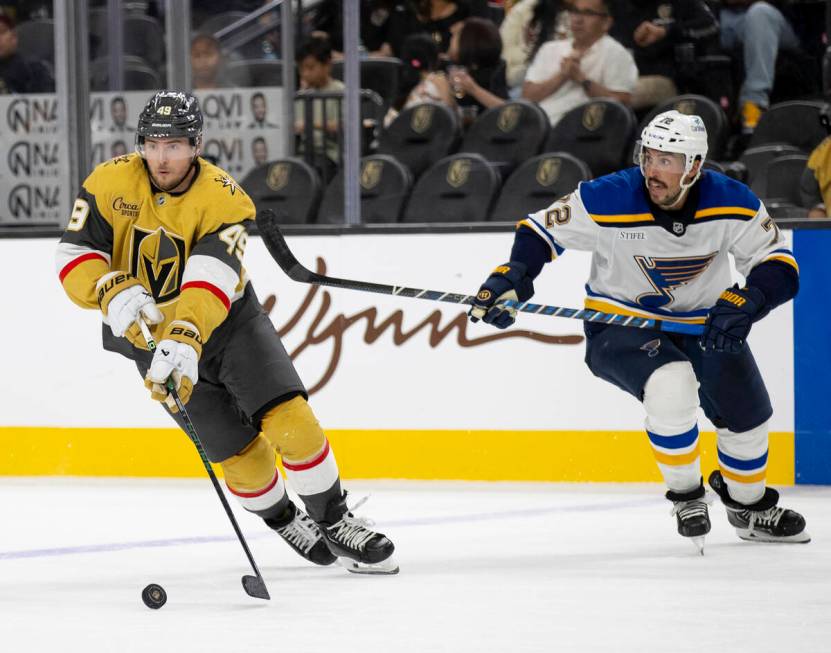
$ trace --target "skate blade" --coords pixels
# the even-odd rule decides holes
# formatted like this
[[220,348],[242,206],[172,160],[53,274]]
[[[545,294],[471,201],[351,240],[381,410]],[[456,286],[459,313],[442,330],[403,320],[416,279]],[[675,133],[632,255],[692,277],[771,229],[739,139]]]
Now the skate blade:
[[740,539],[753,542],[778,543],[808,543],[812,540],[810,536],[806,531],[790,536],[778,537],[772,536],[756,531],[752,532],[748,529],[735,528]]
[[696,548],[697,552],[702,556],[704,555],[704,551],[705,537],[703,536],[697,536],[689,538],[692,543]]
[[392,557],[375,564],[357,562],[349,558],[343,557],[338,557],[337,562],[351,573],[370,575],[393,575],[399,573],[399,567]]

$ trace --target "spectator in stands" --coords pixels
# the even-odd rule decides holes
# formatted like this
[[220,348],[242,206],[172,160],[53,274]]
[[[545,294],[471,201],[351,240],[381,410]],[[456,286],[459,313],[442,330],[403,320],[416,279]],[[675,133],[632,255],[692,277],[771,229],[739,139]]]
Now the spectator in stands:
[[520,91],[529,64],[542,44],[550,40],[562,39],[571,37],[568,25],[568,17],[563,0],[519,0],[508,12],[499,29],[503,44],[502,56],[506,63],[506,77],[509,88]]
[[683,43],[696,44],[715,37],[719,34],[718,23],[704,0],[612,0],[613,25],[609,34],[632,52],[639,72],[638,83],[633,93],[632,106],[636,109],[651,107],[678,94],[678,89],[675,81],[678,75],[675,63],[675,47]]
[[264,138],[260,136],[258,136],[252,140],[251,147],[253,161],[255,166],[258,166],[264,164],[268,161],[268,151],[267,144]]
[[743,50],[744,78],[739,98],[743,131],[750,134],[755,129],[762,114],[769,107],[769,95],[774,83],[775,64],[779,49],[795,49],[799,47],[799,38],[781,10],[784,0],[723,0],[720,13],[721,43],[725,49],[732,50],[741,46]]
[[808,218],[822,218],[829,217],[829,208],[831,208],[831,105],[825,104],[820,112],[820,121],[829,134],[812,152],[809,158],[801,180],[800,191],[803,206],[808,208]]
[[40,61],[24,57],[18,53],[18,39],[15,22],[10,16],[3,14],[0,18],[0,94],[47,93],[54,92],[55,88],[53,76],[45,63]]
[[464,2],[454,2],[450,0],[415,0],[417,24],[417,29],[428,33],[436,44],[439,50],[440,55],[444,55],[449,47],[451,34],[450,30],[451,26],[467,18],[470,14],[468,4]]
[[465,21],[457,23],[451,27],[451,39],[448,51],[449,58],[453,65],[448,67],[448,73],[458,106],[462,111],[463,118],[475,118],[475,115],[489,108],[503,105],[508,96],[507,82],[505,76],[505,63],[501,58],[502,44],[498,29],[492,21],[477,17],[469,17]]
[[[305,120],[307,103],[311,102],[313,140],[315,153],[323,153],[328,161],[320,165],[328,166],[336,164],[339,159],[339,148],[338,139],[340,114],[338,101],[333,99],[316,100],[311,97],[297,101],[295,105],[295,133],[301,136],[297,151],[305,151],[305,139],[306,125]],[[305,41],[298,49],[296,59],[300,82],[299,95],[311,95],[315,93],[342,93],[345,87],[342,81],[335,79],[331,76],[332,62],[332,47],[328,37],[314,36]],[[331,175],[322,172],[324,178],[328,179]]]
[[267,106],[266,99],[263,93],[258,91],[253,94],[250,99],[250,106],[253,119],[253,122],[248,125],[249,130],[250,129],[276,128],[276,124],[268,122],[267,117]]
[[222,68],[222,54],[219,42],[215,37],[209,34],[197,34],[191,41],[190,55],[192,74],[192,85],[194,90],[207,89],[226,88],[233,85],[225,78]]
[[522,96],[539,104],[548,114],[551,124],[555,125],[568,111],[595,97],[611,97],[627,105],[631,103],[631,95],[636,85],[638,72],[632,56],[623,46],[607,35],[612,22],[608,0],[575,0],[568,9],[570,26],[573,36],[571,40],[549,41],[541,46],[527,72]]
[[110,106],[110,111],[112,123],[110,127],[110,132],[119,133],[134,132],[135,128],[127,124],[127,107],[123,96],[116,96],[111,99]]
[[437,44],[429,34],[421,33],[408,36],[402,47],[403,70],[401,74],[398,94],[384,120],[384,125],[389,125],[402,110],[414,105],[427,102],[446,105],[456,110],[456,104],[450,84],[445,74],[439,70],[439,53]]

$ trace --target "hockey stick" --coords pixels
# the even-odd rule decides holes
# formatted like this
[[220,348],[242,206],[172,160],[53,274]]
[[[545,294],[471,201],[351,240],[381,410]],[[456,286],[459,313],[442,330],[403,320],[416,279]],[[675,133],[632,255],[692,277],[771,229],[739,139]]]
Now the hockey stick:
[[[277,224],[277,217],[272,210],[264,210],[257,215],[256,220],[259,232],[267,249],[276,262],[291,279],[298,282],[398,296],[467,305],[472,305],[475,296],[440,291],[381,284],[320,275],[308,269],[299,263],[289,248]],[[703,325],[601,312],[588,309],[577,309],[524,302],[508,301],[503,304],[520,312],[557,317],[562,317],[623,326],[699,336],[703,331]]]
[[[255,598],[270,600],[270,596],[262,576],[236,520],[229,504],[208,459],[198,435],[186,409],[179,396],[172,376],[167,379],[166,386],[178,409],[185,425],[185,431],[195,446],[217,494],[239,540],[251,566],[256,575],[243,575],[241,581],[246,594]],[[151,353],[155,352],[156,344],[144,320],[139,318],[138,323]]]

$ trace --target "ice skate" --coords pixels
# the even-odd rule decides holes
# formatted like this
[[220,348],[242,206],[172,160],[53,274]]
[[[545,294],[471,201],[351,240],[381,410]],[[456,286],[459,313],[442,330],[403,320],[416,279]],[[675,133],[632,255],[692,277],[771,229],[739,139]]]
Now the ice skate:
[[665,496],[674,503],[670,514],[676,516],[678,533],[684,537],[689,538],[700,555],[704,554],[705,535],[710,531],[711,525],[708,512],[708,505],[712,501],[707,497],[702,484],[698,489],[688,493],[677,493],[669,490]]
[[316,564],[324,566],[334,563],[337,558],[332,553],[323,538],[320,527],[307,515],[290,501],[285,512],[277,518],[264,520],[268,526],[275,530],[286,543],[300,555],[307,560]]
[[[352,573],[367,574],[396,574],[400,569],[392,557],[394,545],[386,536],[371,529],[373,523],[365,518],[355,517],[346,507],[346,492],[342,496],[329,504],[325,520],[320,523],[322,534],[332,553],[338,557],[338,562]],[[365,497],[354,506],[353,510],[365,502]]]
[[805,530],[805,518],[796,511],[777,506],[779,493],[771,488],[766,488],[765,494],[761,500],[750,506],[738,503],[730,498],[726,484],[720,472],[716,469],[708,479],[710,485],[719,495],[726,508],[729,523],[735,528],[739,537],[747,541],[793,543],[810,543],[810,536]]

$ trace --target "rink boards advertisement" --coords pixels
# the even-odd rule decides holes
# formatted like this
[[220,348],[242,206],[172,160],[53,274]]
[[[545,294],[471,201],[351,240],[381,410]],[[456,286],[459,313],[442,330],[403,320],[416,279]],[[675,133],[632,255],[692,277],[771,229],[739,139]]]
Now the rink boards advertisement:
[[[5,154],[0,161],[0,226],[29,225],[57,226],[65,223],[75,192],[66,193],[63,184],[67,164],[57,96],[49,93],[23,96],[0,96],[0,138]],[[283,156],[284,144],[280,117],[282,113],[282,89],[273,87],[196,91],[204,117],[203,152],[239,181],[255,166]],[[148,91],[92,93],[90,97],[90,122],[93,166],[134,150],[136,119],[152,93]]]
[[[580,320],[521,315],[515,329],[501,331],[468,321],[463,306],[301,284],[286,278],[257,237],[251,238],[244,262],[258,294],[309,390],[310,402],[331,442],[345,477],[568,481],[656,481],[660,479],[644,431],[642,405],[624,392],[594,377],[584,364],[584,337]],[[101,349],[99,313],[74,306],[60,288],[53,260],[55,242],[49,239],[1,240],[0,272],[10,283],[5,294],[6,319],[1,321],[7,372],[0,381],[0,475],[52,474],[150,476],[198,476],[202,467],[190,443],[149,396],[132,362]],[[321,273],[354,279],[471,294],[510,250],[511,233],[317,236],[289,236],[289,244],[304,265]],[[749,339],[773,401],[769,477],[775,483],[794,483],[794,309],[788,303],[755,325]],[[536,283],[536,301],[563,306],[581,307],[590,255],[571,250],[545,269]],[[704,473],[715,467],[713,426],[701,415]]]

